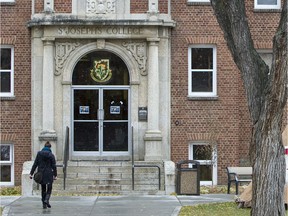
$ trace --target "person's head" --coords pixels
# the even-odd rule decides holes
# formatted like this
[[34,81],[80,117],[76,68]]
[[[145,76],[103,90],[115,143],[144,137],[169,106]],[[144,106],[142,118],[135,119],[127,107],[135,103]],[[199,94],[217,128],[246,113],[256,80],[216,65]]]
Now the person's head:
[[44,146],[45,147],[51,148],[51,145],[49,141],[47,141]]

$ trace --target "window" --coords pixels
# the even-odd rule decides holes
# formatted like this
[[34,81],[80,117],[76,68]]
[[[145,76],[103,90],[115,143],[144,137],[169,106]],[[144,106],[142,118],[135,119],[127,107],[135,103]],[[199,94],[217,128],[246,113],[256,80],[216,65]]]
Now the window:
[[188,54],[188,68],[189,66],[188,75],[188,96],[197,97],[211,97],[216,96],[217,92],[216,91],[216,47],[211,45],[194,45],[189,47]]
[[257,50],[257,52],[258,52],[260,56],[263,60],[269,67],[269,69],[271,69],[273,57],[273,51],[269,49],[264,49],[260,50]]
[[11,46],[1,46],[1,50],[0,54],[1,56],[0,69],[0,74],[1,80],[0,87],[1,91],[0,92],[0,96],[5,97],[10,97],[14,96],[14,48]]
[[13,145],[9,144],[2,144],[0,145],[1,153],[1,158],[0,162],[1,170],[1,178],[0,185],[5,185],[9,186],[10,185],[14,185],[14,172],[13,153]]
[[217,185],[217,151],[215,147],[214,148],[210,145],[209,144],[200,142],[200,143],[189,144],[189,160],[195,160],[199,162],[200,162],[200,185],[213,185]]
[[254,3],[255,10],[256,9],[280,9],[281,7],[281,0],[255,0]]

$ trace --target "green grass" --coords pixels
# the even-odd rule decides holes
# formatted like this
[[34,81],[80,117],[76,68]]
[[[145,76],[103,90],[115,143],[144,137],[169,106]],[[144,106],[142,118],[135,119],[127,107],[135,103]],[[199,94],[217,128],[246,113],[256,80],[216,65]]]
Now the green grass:
[[225,203],[222,203],[204,204],[193,206],[186,206],[182,207],[179,216],[228,216],[250,216],[250,209],[244,208],[246,209],[240,209],[238,208],[236,203],[234,202],[229,202]]
[[1,187],[0,190],[0,196],[20,196],[21,194],[21,186],[15,186],[13,187]]
[[[250,213],[251,209],[249,208],[238,208],[237,204],[234,202],[228,202],[224,203],[203,204],[192,206],[183,206],[178,216],[250,216]],[[288,215],[288,209],[285,214]]]

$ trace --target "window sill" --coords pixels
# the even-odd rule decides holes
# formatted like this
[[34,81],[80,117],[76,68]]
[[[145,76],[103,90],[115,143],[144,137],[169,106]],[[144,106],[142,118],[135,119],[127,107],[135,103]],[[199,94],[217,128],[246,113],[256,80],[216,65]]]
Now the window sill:
[[187,2],[187,5],[190,6],[204,6],[202,5],[206,6],[204,5],[211,6],[211,3],[209,2]]
[[280,9],[254,9],[254,12],[257,13],[281,13],[282,10]]
[[198,96],[200,97],[192,96],[187,96],[188,100],[191,101],[216,101],[220,98],[218,96],[204,97]]
[[1,101],[13,101],[17,98],[15,96],[9,97],[5,96],[7,97],[4,96],[0,96]]
[[9,2],[1,2],[1,0],[0,1],[0,5],[3,6],[12,6],[16,5],[16,2],[15,1],[11,2],[13,1]]

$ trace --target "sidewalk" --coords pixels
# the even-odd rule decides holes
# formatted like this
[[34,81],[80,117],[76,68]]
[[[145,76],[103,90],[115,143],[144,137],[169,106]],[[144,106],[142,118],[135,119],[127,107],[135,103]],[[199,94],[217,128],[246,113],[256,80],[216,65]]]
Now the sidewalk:
[[222,202],[226,202],[233,201],[234,195],[228,194],[206,194],[208,195],[192,196],[157,196],[153,195],[141,196],[96,196],[52,196],[50,203],[52,207],[51,209],[42,209],[42,204],[39,196],[27,197],[15,197],[1,196],[0,198],[2,207],[4,206],[3,216],[11,216],[18,215],[33,216],[45,214],[60,216],[70,215],[71,216],[177,216],[182,206],[193,205],[205,203]]

